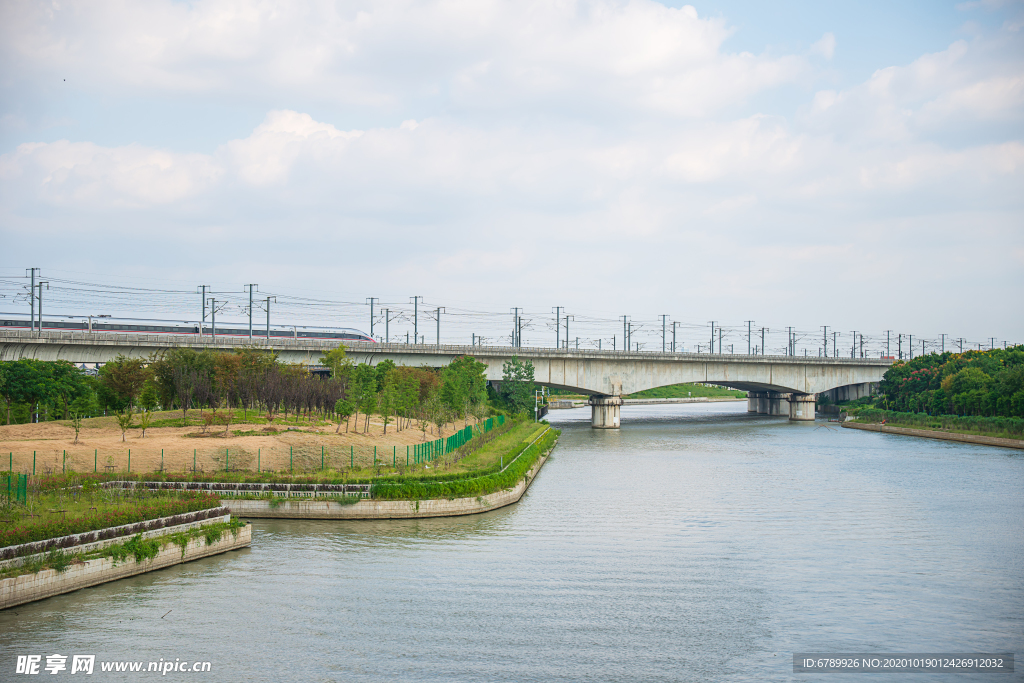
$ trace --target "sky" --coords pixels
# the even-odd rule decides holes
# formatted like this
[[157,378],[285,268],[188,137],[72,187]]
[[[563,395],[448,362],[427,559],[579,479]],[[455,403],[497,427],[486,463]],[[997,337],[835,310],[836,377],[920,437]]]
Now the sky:
[[[54,288],[43,293],[47,313],[197,320],[200,284],[222,295],[221,320],[244,320],[248,300],[242,286],[257,282],[260,296],[277,295],[274,323],[370,328],[369,296],[376,298],[375,335],[383,334],[380,308],[388,308],[390,337],[401,340],[412,327],[411,296],[440,315],[442,343],[508,342],[513,306],[523,309],[525,344],[555,344],[554,306],[570,316],[570,344],[621,346],[624,314],[644,349],[660,350],[663,317],[688,351],[709,340],[710,320],[725,329],[724,348],[746,353],[748,330],[766,329],[768,350],[785,348],[786,327],[797,329],[799,349],[821,354],[823,326],[839,334],[829,352],[849,353],[854,330],[864,335],[871,354],[881,353],[886,336],[912,335],[930,350],[954,337],[978,345],[1024,342],[1024,5],[1020,2],[711,2],[692,5],[638,0],[291,2],[264,0],[6,1],[0,13],[0,313],[27,312],[25,269],[36,266]],[[428,342],[436,337],[436,314],[421,311],[418,328]]]

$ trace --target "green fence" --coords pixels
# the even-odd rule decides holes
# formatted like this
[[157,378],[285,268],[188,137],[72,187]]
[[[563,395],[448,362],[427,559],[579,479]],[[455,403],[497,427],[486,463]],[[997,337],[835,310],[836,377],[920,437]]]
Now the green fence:
[[24,474],[10,473],[0,474],[0,496],[6,496],[5,501],[7,505],[14,503],[19,503],[23,504],[27,503],[28,475]]
[[443,455],[456,450],[470,441],[475,433],[484,434],[492,430],[496,426],[502,426],[505,422],[505,415],[500,415],[496,418],[489,418],[478,426],[468,426],[449,437],[419,444],[413,446],[413,463],[418,464],[430,462]]

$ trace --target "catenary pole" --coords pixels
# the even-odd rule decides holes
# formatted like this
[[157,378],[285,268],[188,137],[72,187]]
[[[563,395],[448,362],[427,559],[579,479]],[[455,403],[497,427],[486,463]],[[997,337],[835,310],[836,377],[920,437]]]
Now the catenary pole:
[[42,293],[43,289],[43,285],[46,285],[46,289],[49,289],[49,281],[39,281],[36,285],[38,289],[38,307],[37,311],[38,333],[41,336],[43,329],[43,317],[42,319],[43,300]]
[[36,324],[35,311],[36,311],[35,304],[36,289],[35,284],[36,273],[41,269],[38,268],[30,268],[30,294],[30,330],[35,331]]
[[374,327],[374,306],[375,302],[379,301],[379,298],[373,297],[368,297],[367,300],[370,306],[370,329],[369,333],[371,338],[373,337]]
[[560,312],[565,308],[563,307],[557,306],[552,308],[554,308],[556,327],[556,344],[555,349],[559,348],[560,344],[560,327],[561,323],[560,318]]
[[203,336],[206,316],[206,312],[207,300],[206,295],[209,285],[201,285],[196,288],[201,295],[201,322],[199,328],[199,337]]
[[420,296],[412,297],[414,305],[414,319],[413,344],[419,344],[418,329],[418,302],[424,297]]
[[253,327],[252,323],[253,309],[253,293],[254,289],[258,290],[258,284],[248,284],[243,287],[249,292],[249,309],[248,307],[249,323],[248,336],[251,343],[253,337]]
[[267,324],[266,329],[266,337],[269,343],[271,337],[270,314],[270,303],[272,299],[276,304],[276,296],[269,296],[265,299],[266,303]]

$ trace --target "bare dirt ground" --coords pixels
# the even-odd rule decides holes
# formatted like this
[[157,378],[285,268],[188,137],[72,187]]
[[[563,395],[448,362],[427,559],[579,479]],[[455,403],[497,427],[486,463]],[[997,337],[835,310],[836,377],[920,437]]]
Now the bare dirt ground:
[[[435,428],[428,429],[425,438],[415,422],[397,432],[394,420],[388,425],[386,437],[380,416],[371,416],[368,432],[364,434],[364,416],[359,415],[358,431],[352,419],[347,434],[344,422],[335,434],[336,424],[276,425],[277,433],[266,431],[267,424],[232,423],[226,434],[223,425],[210,427],[205,434],[201,426],[148,428],[143,439],[141,429],[128,429],[125,441],[113,418],[97,418],[85,421],[76,445],[74,429],[66,421],[18,425],[0,425],[0,470],[6,470],[12,460],[14,471],[32,473],[34,457],[36,473],[60,472],[64,469],[82,472],[126,471],[129,459],[132,472],[159,471],[162,465],[166,471],[181,472],[195,468],[207,472],[232,468],[286,471],[292,466],[295,472],[320,470],[322,461],[325,468],[349,467],[351,463],[366,465],[373,463],[375,446],[378,461],[406,460],[406,447],[438,438]],[[466,423],[460,421],[446,425],[441,434],[447,437]],[[260,435],[234,436],[233,431],[256,432]],[[180,413],[158,413],[158,417],[182,417]]]

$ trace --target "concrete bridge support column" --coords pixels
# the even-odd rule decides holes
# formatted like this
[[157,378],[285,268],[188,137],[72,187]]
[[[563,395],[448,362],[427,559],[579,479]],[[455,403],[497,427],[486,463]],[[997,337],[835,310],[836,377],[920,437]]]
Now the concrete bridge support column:
[[620,428],[620,408],[623,402],[621,398],[617,396],[595,395],[590,397],[589,402],[592,408],[592,427],[598,429],[616,429]]
[[760,399],[763,394],[760,392],[751,392],[747,391],[747,413],[755,413],[759,412]]
[[789,421],[814,421],[815,417],[816,394],[810,394],[794,393],[789,395],[788,399],[789,405]]
[[786,402],[788,394],[776,392],[769,392],[769,396],[767,400],[768,407],[767,414],[773,416],[782,416],[790,414]]
[[756,412],[759,414],[769,414],[770,398],[770,392],[759,392],[757,400],[757,408]]

